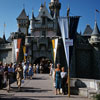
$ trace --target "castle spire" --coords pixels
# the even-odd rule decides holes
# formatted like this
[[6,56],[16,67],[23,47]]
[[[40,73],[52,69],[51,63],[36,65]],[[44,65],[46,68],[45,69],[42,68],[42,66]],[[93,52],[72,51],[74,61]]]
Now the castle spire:
[[44,6],[46,6],[46,1],[44,1]]
[[100,35],[99,29],[96,21],[95,22],[94,29],[92,33],[92,35]]
[[4,21],[4,29],[3,36],[3,40],[6,41],[5,34],[5,29],[6,25]]
[[59,0],[51,0],[51,2],[59,2]]
[[59,0],[51,0],[50,4],[49,2],[49,6],[50,12],[52,17],[54,17],[54,12],[56,16],[56,18],[59,17],[60,14],[59,11],[60,13],[61,3],[59,3]]
[[34,16],[34,12],[32,8],[32,19],[36,18]]

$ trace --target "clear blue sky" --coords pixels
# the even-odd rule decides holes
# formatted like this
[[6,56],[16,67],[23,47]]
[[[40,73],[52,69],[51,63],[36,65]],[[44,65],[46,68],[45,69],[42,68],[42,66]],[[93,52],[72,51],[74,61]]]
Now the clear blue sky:
[[[48,5],[51,0],[0,0],[0,37],[4,36],[3,35],[4,27],[4,22],[6,23],[6,27],[5,31],[6,37],[7,38],[9,37],[11,32],[16,32],[17,30],[17,23],[16,19],[19,15],[23,8],[23,3],[27,14],[27,16],[28,14],[30,18],[31,17],[32,9],[33,7],[34,11],[34,15],[37,16],[38,14],[38,13],[41,3],[45,3],[43,2],[46,1],[46,5],[48,9]],[[90,24],[92,28],[94,27],[95,13],[95,9],[98,9],[100,12],[100,0],[59,0],[61,3],[62,4],[60,14],[62,16],[66,16],[66,10],[69,4],[71,12],[71,14],[69,15],[82,16],[80,19],[78,27],[78,32],[82,31],[83,32],[86,26],[86,24]],[[99,13],[95,14],[97,15],[97,22],[100,29],[100,15]]]

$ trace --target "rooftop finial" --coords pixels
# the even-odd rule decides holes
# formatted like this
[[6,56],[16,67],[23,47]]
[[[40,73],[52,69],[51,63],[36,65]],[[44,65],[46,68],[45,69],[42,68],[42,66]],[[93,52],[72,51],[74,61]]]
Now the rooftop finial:
[[95,12],[95,22],[96,20],[96,10]]
[[23,4],[23,9],[25,9],[25,4]]
[[3,35],[3,39],[6,40],[5,35],[5,29],[6,25],[4,21],[4,30]]
[[6,25],[4,21],[4,32],[3,32],[5,35],[5,29]]
[[34,17],[34,11],[32,7],[32,20]]
[[69,16],[70,10],[69,3],[68,5],[67,12],[67,16]]
[[44,6],[46,6],[46,1],[44,0]]

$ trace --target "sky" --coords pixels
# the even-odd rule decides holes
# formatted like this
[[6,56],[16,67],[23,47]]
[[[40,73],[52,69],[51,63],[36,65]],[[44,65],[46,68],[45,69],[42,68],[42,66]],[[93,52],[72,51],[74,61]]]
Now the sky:
[[[16,32],[17,30],[17,23],[16,19],[19,15],[24,7],[27,14],[27,16],[28,14],[30,19],[32,14],[32,9],[34,9],[34,13],[35,17],[38,16],[39,10],[41,3],[44,3],[46,1],[46,5],[49,11],[49,7],[48,6],[51,0],[4,0],[0,0],[0,37],[3,37],[3,32],[5,31],[6,38],[8,38],[9,37],[11,32]],[[61,1],[61,5],[60,16],[66,16],[67,10],[68,5],[70,8],[70,15],[73,16],[81,16],[78,27],[78,32],[84,32],[84,30],[87,24],[91,24],[90,25],[93,30],[95,19],[95,11],[97,8],[100,12],[100,0],[59,0],[60,3]],[[100,13],[97,13],[96,11],[96,18],[99,29],[100,27]],[[6,25],[5,30],[4,27],[4,22]]]

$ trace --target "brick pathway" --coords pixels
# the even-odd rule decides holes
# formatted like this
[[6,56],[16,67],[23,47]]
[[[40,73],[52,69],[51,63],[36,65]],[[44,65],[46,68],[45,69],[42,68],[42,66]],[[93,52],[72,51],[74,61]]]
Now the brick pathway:
[[21,92],[19,92],[17,91],[17,87],[16,82],[11,85],[11,90],[8,94],[5,88],[1,90],[0,91],[0,100],[89,100],[88,98],[84,98],[79,96],[73,95],[72,94],[70,98],[69,99],[67,95],[55,95],[55,91],[53,90],[55,90],[53,86],[53,82],[51,77],[47,74],[37,74],[39,75],[34,75],[34,78],[32,80],[28,80],[28,79],[23,82],[25,83],[22,83],[22,85]]

